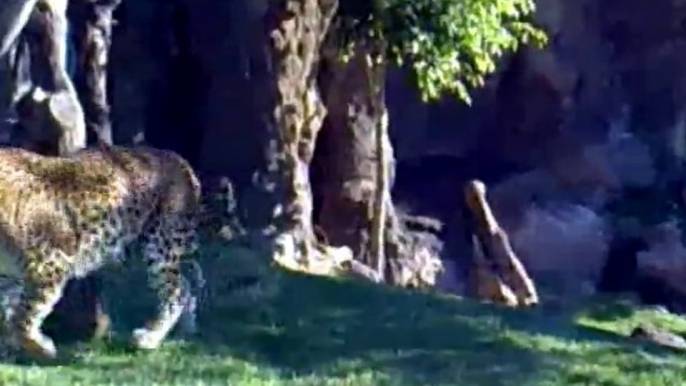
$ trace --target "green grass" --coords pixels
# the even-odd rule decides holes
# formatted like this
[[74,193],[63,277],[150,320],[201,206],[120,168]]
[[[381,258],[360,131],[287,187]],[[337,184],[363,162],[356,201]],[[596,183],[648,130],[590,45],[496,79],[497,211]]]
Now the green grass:
[[[146,353],[132,351],[120,340],[77,348],[62,348],[74,355],[66,364],[55,366],[0,364],[0,385],[118,385],[260,385],[313,385],[465,385],[502,386],[549,385],[652,386],[684,384],[686,377],[686,354],[636,343],[624,337],[638,322],[647,322],[686,332],[686,323],[675,317],[638,309],[620,301],[598,299],[582,308],[570,309],[548,306],[528,311],[512,311],[445,296],[426,295],[356,283],[283,273],[277,275],[278,291],[272,296],[259,299],[253,303],[215,300],[200,315],[201,335],[189,341],[170,340],[158,351]],[[119,288],[112,312],[123,316],[117,326],[123,330],[139,322],[150,303],[148,297]]]

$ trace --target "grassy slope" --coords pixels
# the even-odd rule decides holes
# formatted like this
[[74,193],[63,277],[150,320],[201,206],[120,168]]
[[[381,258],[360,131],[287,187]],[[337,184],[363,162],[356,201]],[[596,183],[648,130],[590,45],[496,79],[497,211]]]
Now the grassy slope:
[[[686,330],[686,322],[647,311],[637,311],[624,304],[599,301],[583,310],[556,310],[547,306],[531,311],[510,311],[453,298],[423,295],[359,284],[286,274],[279,281],[279,294],[249,306],[222,306],[217,302],[215,309],[202,315],[202,336],[190,342],[168,341],[161,350],[150,353],[138,353],[117,342],[69,350],[77,354],[68,364],[52,367],[0,364],[0,385],[211,385],[481,385],[488,386],[511,385],[647,385],[654,386],[683,384],[686,374],[686,362],[683,356],[669,350],[640,345],[622,337],[639,321],[647,320],[675,329]],[[117,298],[133,314],[138,314],[146,298],[133,291],[128,297],[122,290]]]

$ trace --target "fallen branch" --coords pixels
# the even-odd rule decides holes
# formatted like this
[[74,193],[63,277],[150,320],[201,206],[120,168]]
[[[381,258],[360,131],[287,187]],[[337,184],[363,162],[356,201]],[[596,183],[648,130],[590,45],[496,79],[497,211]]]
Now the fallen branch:
[[481,254],[493,264],[494,274],[499,276],[498,280],[502,280],[503,284],[513,291],[520,306],[528,306],[537,304],[539,300],[535,284],[514,251],[510,243],[507,234],[499,225],[486,198],[486,187],[481,181],[473,180],[468,183],[465,190],[466,201],[476,221],[476,233],[475,242],[482,251]]

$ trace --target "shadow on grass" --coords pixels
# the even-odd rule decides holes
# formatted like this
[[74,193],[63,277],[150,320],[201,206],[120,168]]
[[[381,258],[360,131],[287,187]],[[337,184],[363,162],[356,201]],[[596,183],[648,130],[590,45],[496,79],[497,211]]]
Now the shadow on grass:
[[[547,361],[534,351],[513,344],[502,336],[507,326],[502,320],[522,317],[521,324],[526,325],[528,317],[484,305],[372,285],[283,273],[278,292],[275,296],[247,305],[207,309],[199,315],[200,334],[182,349],[190,356],[211,356],[228,357],[270,368],[287,377],[305,377],[316,374],[326,377],[344,377],[352,373],[372,373],[385,379],[393,379],[396,384],[455,384],[522,385]],[[137,302],[130,301],[120,305],[126,309],[127,320],[120,320],[119,328],[127,331],[141,323],[149,309],[149,300],[137,293]],[[122,314],[120,310],[113,310],[113,319]]]
[[[221,299],[214,299],[215,306],[202,312],[199,320],[201,334],[186,344],[154,354],[138,353],[120,339],[94,355],[109,355],[105,360],[78,361],[69,366],[77,371],[99,371],[131,385],[142,367],[150,374],[158,373],[185,382],[201,379],[208,381],[224,382],[249,364],[259,367],[259,372],[274,372],[277,378],[297,378],[315,375],[325,378],[342,378],[354,374],[372,373],[380,379],[369,384],[415,385],[419,384],[482,385],[496,386],[535,384],[545,374],[560,374],[569,363],[593,360],[562,350],[536,350],[512,339],[510,332],[517,331],[532,336],[542,336],[607,345],[622,355],[635,353],[639,346],[629,339],[572,324],[572,311],[551,310],[545,306],[525,311],[512,310],[439,296],[431,296],[378,286],[284,273],[275,296],[240,306],[221,306]],[[140,291],[145,286],[144,273],[126,274],[126,281],[115,285],[111,315],[118,329],[127,334],[142,323],[151,310],[152,297]],[[630,316],[631,308],[601,305],[591,310],[599,318],[620,318]],[[656,355],[663,355],[664,349],[649,348]]]
[[579,335],[577,341],[586,343],[591,342],[597,344],[584,350],[582,356],[575,355],[570,352],[556,353],[553,361],[560,367],[565,367],[572,370],[561,373],[559,384],[567,384],[617,386],[622,386],[630,384],[657,384],[662,385],[681,384],[676,379],[682,379],[686,371],[683,361],[684,351],[647,342],[638,341],[628,336],[591,326],[573,326]]
[[[520,331],[532,336],[546,336],[570,342],[594,343],[599,349],[584,349],[599,356],[634,357],[638,351],[662,358],[675,352],[665,348],[640,344],[626,337],[576,325],[572,321],[573,311],[551,313],[543,307],[526,311],[505,309],[476,303],[363,285],[352,285],[335,281],[295,275],[284,284],[278,297],[254,309],[220,310],[205,318],[204,334],[199,341],[201,349],[267,364],[297,375],[321,371],[334,375],[368,369],[400,377],[411,384],[445,383],[502,385],[525,384],[541,373],[558,371],[574,362],[597,363],[591,358],[563,350],[540,352],[525,347],[507,338],[507,331]],[[630,317],[633,312],[628,303],[601,303],[592,303],[591,311],[596,317],[607,320]],[[645,370],[636,364],[626,372]]]
[[[315,372],[335,376],[343,376],[349,372],[372,371],[402,379],[409,384],[478,384],[499,385],[522,384],[547,362],[534,351],[514,345],[503,337],[505,326],[501,312],[492,307],[385,288],[294,275],[285,281],[278,296],[269,302],[254,308],[216,310],[210,315],[203,315],[203,333],[197,342],[198,349],[224,355],[231,355],[277,368],[291,375],[302,376]],[[520,324],[526,324],[527,317],[523,317]]]
[[598,321],[610,322],[622,319],[626,319],[632,317],[637,307],[628,300],[622,301],[618,301],[608,296],[599,296],[594,300],[596,300],[591,306],[586,308],[587,316]]

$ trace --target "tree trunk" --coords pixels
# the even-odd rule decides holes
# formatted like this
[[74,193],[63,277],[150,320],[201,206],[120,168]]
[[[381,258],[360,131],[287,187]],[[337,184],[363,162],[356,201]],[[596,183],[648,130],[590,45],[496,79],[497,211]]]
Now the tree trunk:
[[69,18],[72,24],[78,57],[75,83],[84,111],[87,132],[92,134],[95,138],[95,142],[101,142],[111,145],[113,142],[110,115],[110,108],[107,96],[107,83],[109,52],[111,44],[113,13],[122,0],[90,0],[71,2],[69,10]]
[[372,229],[371,230],[371,253],[373,257],[373,264],[380,276],[384,274],[386,265],[385,260],[385,243],[387,198],[390,192],[387,169],[388,163],[384,138],[388,138],[387,129],[387,112],[384,112],[382,119],[377,124],[377,128],[375,134],[375,148],[377,155],[376,166],[377,164],[376,173],[377,177],[375,191]]
[[[351,248],[355,256],[377,269],[382,265],[384,256],[388,259],[397,259],[401,252],[399,242],[400,227],[390,194],[394,170],[393,152],[386,128],[387,112],[385,101],[385,67],[381,64],[370,67],[364,47],[359,47],[349,64],[341,62],[334,50],[327,58],[325,71],[321,78],[328,113],[318,150],[318,164],[326,169],[318,173],[317,184],[321,192],[318,222],[331,245],[344,245]],[[374,223],[374,213],[382,212],[384,228],[380,222]],[[375,230],[383,229],[383,235],[371,233]],[[380,157],[382,169],[378,168]],[[382,190],[377,190],[380,181]],[[391,276],[386,280],[395,281]]]
[[69,155],[85,147],[86,141],[84,114],[73,84],[67,73],[67,21],[66,16],[67,0],[39,0],[36,5],[27,24],[22,32],[22,38],[28,49],[30,58],[20,58],[14,66],[25,65],[26,60],[30,60],[30,77],[31,87],[27,87],[30,91],[22,95],[17,95],[18,101],[16,108],[24,138],[25,146],[35,151],[51,155]]
[[38,0],[3,0],[2,8],[0,6],[0,58],[8,54],[11,49],[15,44],[21,32],[27,23]]
[[268,5],[264,20],[269,40],[268,47],[271,68],[269,98],[266,108],[269,112],[267,119],[267,129],[270,137],[266,155],[268,160],[268,180],[277,202],[274,213],[277,221],[277,234],[274,258],[296,262],[306,267],[316,255],[314,234],[312,224],[312,195],[309,177],[309,166],[313,155],[316,138],[326,113],[316,83],[321,47],[338,4],[337,0],[271,0]]
[[[383,275],[386,267],[385,254],[386,210],[388,197],[390,196],[390,185],[388,179],[388,153],[386,144],[388,141],[388,112],[385,106],[385,102],[383,97],[379,97],[376,101],[377,102],[376,109],[382,111],[382,115],[376,125],[375,135],[376,167],[376,178],[375,197],[371,233],[371,252],[373,259],[373,265],[379,275]],[[378,71],[376,67],[385,65],[382,63],[374,63],[372,57],[367,57],[367,75],[368,81],[371,87],[371,97],[373,98],[383,90],[385,83],[385,71]]]
[[[207,14],[207,10],[201,12],[192,5],[183,0],[167,0],[156,5],[154,9],[156,32],[162,42],[157,59],[160,64],[155,82],[149,87],[150,91],[144,137],[146,142],[156,147],[175,151],[197,169],[199,163],[206,127],[202,127],[206,121],[208,103],[217,103],[217,101],[210,101],[207,97],[212,82],[208,76],[208,63],[199,56],[196,39],[199,34],[193,27],[191,19],[194,13]],[[238,145],[244,149],[247,141],[242,138]],[[224,71],[230,72],[230,63],[224,63]],[[241,96],[247,100],[245,90],[241,90]],[[231,152],[225,145],[223,154]],[[224,121],[223,125],[231,125]]]

